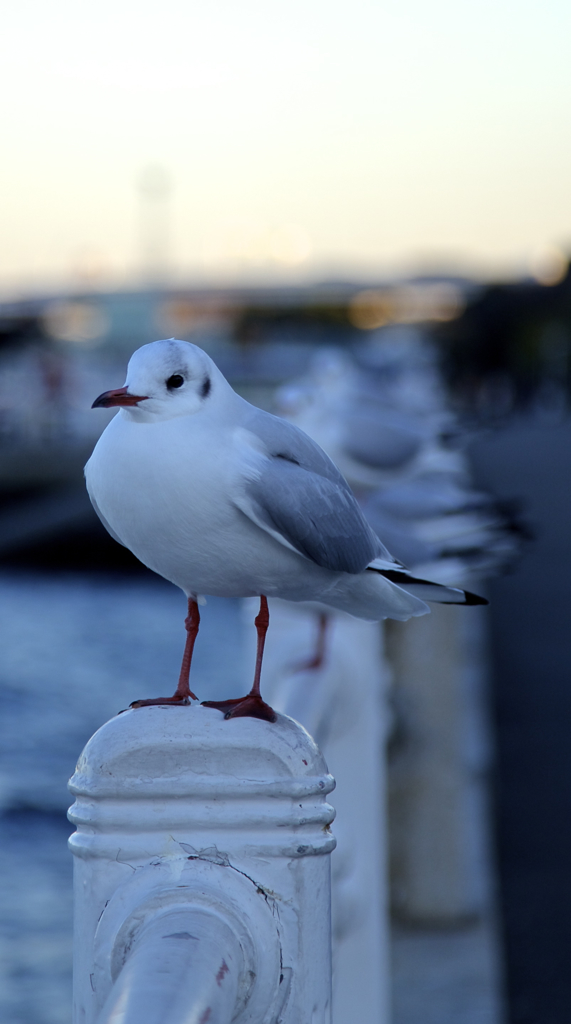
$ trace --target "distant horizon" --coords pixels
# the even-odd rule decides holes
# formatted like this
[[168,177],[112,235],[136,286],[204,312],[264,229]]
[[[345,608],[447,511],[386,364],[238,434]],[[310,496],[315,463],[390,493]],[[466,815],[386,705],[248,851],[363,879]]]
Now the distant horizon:
[[402,282],[426,279],[458,280],[476,285],[507,284],[527,281],[546,284],[559,282],[541,282],[529,267],[511,268],[501,266],[492,268],[431,263],[426,262],[390,270],[385,267],[305,267],[304,273],[288,274],[278,271],[262,272],[253,270],[239,274],[221,271],[217,273],[193,270],[169,274],[162,279],[152,280],[137,272],[105,277],[96,280],[67,276],[39,275],[35,278],[0,279],[0,304],[61,296],[110,294],[125,292],[216,290],[315,289],[340,287],[371,288],[388,286]]

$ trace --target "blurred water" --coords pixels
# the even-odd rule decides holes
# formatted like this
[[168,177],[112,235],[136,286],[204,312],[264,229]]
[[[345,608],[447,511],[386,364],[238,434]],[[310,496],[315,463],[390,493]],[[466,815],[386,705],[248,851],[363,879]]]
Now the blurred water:
[[[175,689],[184,641],[185,598],[177,589],[159,580],[109,576],[12,574],[0,574],[3,640],[0,672],[0,834],[0,1019],[8,1024],[68,1024],[71,1019],[71,857],[65,845],[71,829],[64,816],[70,800],[65,786],[85,741],[105,721],[137,698],[170,694]],[[210,598],[202,614],[191,685],[201,699],[238,695],[249,685],[242,645],[240,602]]]

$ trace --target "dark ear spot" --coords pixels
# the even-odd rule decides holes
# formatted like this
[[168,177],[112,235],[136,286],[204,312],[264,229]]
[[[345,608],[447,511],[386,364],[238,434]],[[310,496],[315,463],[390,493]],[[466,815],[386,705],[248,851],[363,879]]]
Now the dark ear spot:
[[209,395],[211,388],[211,381],[210,376],[206,375],[203,380],[200,391],[201,398],[205,399]]

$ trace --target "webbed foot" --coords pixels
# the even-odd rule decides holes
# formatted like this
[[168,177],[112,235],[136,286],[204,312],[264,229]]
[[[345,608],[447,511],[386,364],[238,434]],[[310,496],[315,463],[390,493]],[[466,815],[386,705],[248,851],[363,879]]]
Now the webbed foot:
[[202,702],[202,706],[214,708],[223,712],[225,719],[241,717],[253,717],[268,721],[273,723],[277,720],[277,716],[274,710],[266,703],[262,700],[261,696],[254,694],[249,694],[242,698],[217,701],[208,701]]
[[141,699],[135,701],[130,704],[128,709],[123,709],[119,714],[123,713],[127,710],[148,706],[158,706],[162,705],[171,706],[186,706],[190,705],[192,699],[196,700],[198,699],[192,692],[190,695],[181,697],[174,695],[168,698]]

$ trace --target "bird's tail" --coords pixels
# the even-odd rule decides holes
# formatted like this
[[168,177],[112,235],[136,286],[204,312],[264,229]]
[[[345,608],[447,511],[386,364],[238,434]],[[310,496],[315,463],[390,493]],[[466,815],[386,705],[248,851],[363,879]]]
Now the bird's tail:
[[426,603],[415,595],[396,585],[376,572],[366,571],[359,574],[343,574],[333,587],[321,595],[319,600],[323,603],[362,619],[373,621],[389,618],[405,621],[412,617],[421,616],[428,613],[430,609]]
[[403,621],[426,614],[431,611],[425,601],[433,601],[450,604],[488,604],[485,599],[458,588],[450,587],[415,577],[397,563],[377,559],[364,572],[357,574],[344,573],[331,589],[320,595],[319,602],[346,612],[358,618],[373,621],[389,618]]
[[482,597],[460,588],[456,588],[418,578],[403,567],[396,565],[389,565],[383,560],[379,559],[369,565],[366,571],[376,573],[413,596],[425,601],[447,604],[472,605],[487,605],[488,601]]

